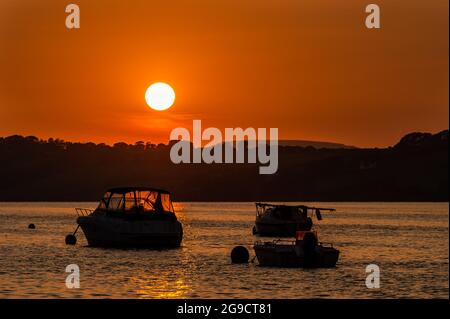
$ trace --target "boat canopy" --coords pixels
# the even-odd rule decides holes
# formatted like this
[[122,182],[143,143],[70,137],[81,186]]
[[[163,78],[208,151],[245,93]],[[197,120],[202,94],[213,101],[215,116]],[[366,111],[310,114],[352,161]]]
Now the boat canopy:
[[98,208],[113,211],[136,212],[144,213],[148,212],[165,213],[169,212],[174,213],[174,209],[172,203],[170,193],[167,191],[159,189],[143,187],[122,187],[118,188],[113,188],[106,191],[100,203]]
[[291,218],[288,216],[292,216],[293,213],[297,213],[302,214],[305,219],[308,214],[308,210],[314,211],[318,220],[322,220],[321,211],[330,211],[332,212],[337,211],[333,208],[312,207],[304,205],[286,205],[265,203],[256,202],[256,215],[260,217],[268,213],[272,214],[274,212],[279,212],[286,218]]
[[303,205],[293,205],[277,204],[263,203],[257,202],[255,204],[257,208],[264,208],[262,209],[270,208],[274,208],[287,207],[301,209],[319,210],[330,211],[336,211],[336,209],[332,208],[328,208],[314,207]]

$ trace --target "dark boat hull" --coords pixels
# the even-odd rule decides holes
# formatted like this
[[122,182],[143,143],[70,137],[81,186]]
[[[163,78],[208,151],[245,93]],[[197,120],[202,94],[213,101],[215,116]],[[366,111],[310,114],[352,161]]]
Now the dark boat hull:
[[93,247],[112,247],[145,248],[175,248],[180,247],[182,241],[183,233],[181,224],[177,221],[127,221],[111,218],[86,216],[88,217],[79,217],[77,221],[84,233],[89,245]]
[[300,247],[293,245],[261,244],[256,244],[254,247],[255,252],[260,266],[273,267],[294,267],[317,268],[328,268],[335,267],[339,257],[339,250],[329,247],[317,246],[313,253],[305,254]]

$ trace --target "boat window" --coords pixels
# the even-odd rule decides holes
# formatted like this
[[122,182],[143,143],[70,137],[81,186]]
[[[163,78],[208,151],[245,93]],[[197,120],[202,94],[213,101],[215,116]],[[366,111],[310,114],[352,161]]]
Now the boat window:
[[153,209],[154,197],[153,192],[147,191],[136,191],[136,199],[138,204],[141,211],[153,211]]
[[139,204],[140,207],[143,207],[144,212],[153,212],[157,210],[156,208],[158,197],[158,192],[150,191],[140,191],[138,192],[137,193],[137,200]]
[[110,199],[108,207],[109,210],[123,210],[124,206],[124,195],[122,194],[113,194]]
[[109,198],[111,194],[110,192],[106,192],[100,202],[98,208],[101,209],[106,209],[108,201],[109,201]]
[[107,193],[101,201],[98,208],[106,208],[109,210],[144,213],[159,212],[174,212],[173,206],[170,198],[170,194],[161,194],[155,191],[131,191],[124,194],[116,193]]
[[99,204],[98,208],[101,209],[106,209],[106,204],[104,199],[102,199]]
[[166,212],[173,212],[173,207],[170,199],[170,195],[168,194],[160,194],[161,198],[161,201],[163,209]]
[[125,209],[126,211],[130,211],[134,209],[136,205],[135,196],[134,197],[134,192],[127,192],[129,193],[125,193]]

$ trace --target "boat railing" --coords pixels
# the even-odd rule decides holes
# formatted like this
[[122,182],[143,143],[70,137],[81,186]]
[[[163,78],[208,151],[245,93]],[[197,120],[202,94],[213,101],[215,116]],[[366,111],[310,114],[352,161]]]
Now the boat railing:
[[295,244],[296,241],[295,240],[287,239],[275,239],[272,241],[265,241],[259,240],[255,242],[255,245],[264,245],[268,244],[271,245],[282,244],[287,245],[291,245]]
[[288,239],[278,239],[273,241],[275,242],[273,243],[282,244],[295,244],[296,240]]
[[87,216],[93,213],[94,211],[94,209],[82,208],[75,208],[76,212],[79,217],[83,216]]
[[[275,239],[272,241],[265,241],[259,240],[255,242],[255,245],[275,245],[279,244],[283,245],[294,245],[296,244],[296,240],[286,239]],[[318,242],[318,245],[325,247],[328,247],[333,248],[333,244],[332,243],[324,242]]]

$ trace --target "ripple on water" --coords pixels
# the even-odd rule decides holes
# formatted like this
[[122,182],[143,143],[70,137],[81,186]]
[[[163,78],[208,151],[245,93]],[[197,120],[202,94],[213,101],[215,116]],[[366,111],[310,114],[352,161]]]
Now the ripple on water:
[[[185,236],[181,248],[167,251],[106,249],[88,248],[80,230],[77,246],[65,246],[64,236],[75,229],[75,214],[73,208],[81,206],[93,208],[96,203],[0,203],[0,297],[9,298],[256,298],[448,298],[448,203],[326,203],[339,211],[334,214],[324,214],[324,219],[318,226],[320,240],[332,243],[341,250],[341,257],[336,269],[288,269],[259,267],[256,261],[247,265],[234,265],[230,263],[229,254],[232,248],[240,243],[250,248],[257,238],[250,234],[255,215],[253,203],[176,203],[176,208],[183,223]],[[365,287],[365,267],[371,263],[379,264],[381,271],[381,289],[370,290]],[[67,289],[65,267],[71,263],[79,264],[81,277],[81,289]],[[33,231],[26,228],[30,222],[38,227]]]

